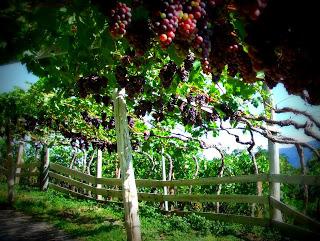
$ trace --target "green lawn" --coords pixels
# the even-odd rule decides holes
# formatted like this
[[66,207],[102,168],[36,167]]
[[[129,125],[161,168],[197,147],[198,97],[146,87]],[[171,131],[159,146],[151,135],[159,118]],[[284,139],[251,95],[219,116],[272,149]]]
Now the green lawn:
[[[16,190],[16,201],[14,207],[18,210],[22,211],[39,219],[47,221],[51,223],[75,237],[82,240],[102,240],[115,241],[126,240],[125,231],[123,224],[123,209],[116,204],[103,204],[87,200],[81,200],[64,195],[51,190],[44,192],[40,192],[36,189],[19,187]],[[229,225],[219,222],[213,222],[192,214],[188,217],[166,216],[158,212],[158,210],[145,204],[141,204],[140,209],[140,213],[142,228],[143,241],[163,240],[182,241],[199,241],[228,240],[232,241],[241,240],[275,240],[280,239],[279,235],[275,235],[272,231],[258,227],[248,227],[241,225]],[[0,184],[0,203],[6,203],[6,184]]]

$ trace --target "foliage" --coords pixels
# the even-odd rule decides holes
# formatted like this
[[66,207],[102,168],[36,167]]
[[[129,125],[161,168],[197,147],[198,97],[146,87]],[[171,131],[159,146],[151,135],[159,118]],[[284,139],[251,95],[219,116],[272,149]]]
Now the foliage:
[[[87,200],[81,200],[72,198],[50,190],[46,192],[40,192],[30,188],[26,189],[21,187],[16,190],[19,194],[14,207],[33,216],[49,222],[71,234],[72,236],[86,240],[99,240],[103,239],[114,240],[125,240],[125,232],[123,228],[122,213],[122,209],[116,204],[110,204],[106,205]],[[233,240],[242,240],[237,236],[250,234],[250,229],[246,230],[245,226],[233,225],[226,226],[216,222],[209,221],[195,215],[191,215],[186,217],[171,216],[164,216],[152,207],[142,204],[140,210],[142,225],[142,231],[147,240]],[[0,205],[5,202],[5,188],[4,184],[0,184]],[[260,233],[257,228],[257,235],[265,235]],[[238,233],[231,231],[236,229]],[[274,237],[266,240],[273,240]]]

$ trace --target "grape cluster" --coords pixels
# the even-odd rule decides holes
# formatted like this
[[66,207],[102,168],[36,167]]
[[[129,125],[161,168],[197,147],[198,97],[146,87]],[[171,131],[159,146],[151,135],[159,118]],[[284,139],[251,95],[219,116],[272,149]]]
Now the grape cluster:
[[134,127],[135,123],[134,119],[130,116],[128,116],[127,119],[129,127],[132,128]]
[[124,66],[118,65],[115,72],[116,78],[118,83],[121,88],[126,88],[126,92],[128,96],[129,99],[131,99],[135,96],[143,92],[143,86],[144,88],[145,81],[144,77],[140,75],[135,76],[131,76],[129,75],[127,70]]
[[189,75],[189,73],[191,70],[192,69],[195,58],[194,54],[193,53],[189,53],[184,60],[183,66],[180,67],[177,72],[181,79],[181,80],[185,82],[188,81]]
[[[247,36],[245,40],[248,44],[249,48],[249,53],[254,69],[264,71],[265,75],[265,81],[269,87],[273,87],[279,82],[283,83],[289,93],[301,94],[307,89],[308,95],[308,101],[313,104],[319,104],[320,102],[318,91],[320,87],[320,73],[318,70],[318,57],[320,53],[319,38],[314,36],[314,32],[317,27],[317,11],[313,6],[311,1],[301,4],[298,2],[288,0],[278,1],[271,0],[267,1],[245,1],[253,8],[262,7],[260,14],[256,19],[248,16],[248,13],[243,12],[244,19],[246,20],[246,28]],[[236,1],[241,10],[243,1]]]
[[126,5],[125,3],[117,2],[116,7],[111,10],[110,15],[110,24],[109,29],[113,37],[123,37],[123,35],[125,35],[127,30],[126,30],[131,21],[131,8]]
[[88,113],[89,112],[84,111],[80,113],[82,114],[81,115],[84,121],[89,124],[93,125],[95,128],[99,129],[100,125],[102,124],[102,120],[98,118],[90,117]]
[[154,104],[150,101],[145,100],[141,100],[136,107],[134,111],[134,114],[138,117],[143,117],[147,114],[145,113],[151,113],[153,105]]
[[139,75],[137,76],[130,76],[129,79],[129,83],[126,87],[126,92],[128,96],[129,99],[131,99],[138,94],[142,93],[143,92],[143,88],[145,83],[145,80],[143,76]]
[[244,81],[250,83],[256,80],[255,77],[255,72],[252,65],[251,60],[249,56],[244,50],[242,46],[238,44],[237,36],[233,29],[233,27],[228,21],[224,20],[217,24],[213,28],[213,35],[211,43],[212,45],[212,49],[210,53],[209,60],[210,64],[213,66],[213,70],[214,78],[219,78],[220,75],[226,64],[228,68],[229,75],[234,76],[239,72]]
[[127,38],[129,43],[134,47],[135,55],[137,56],[141,56],[150,48],[151,38],[155,36],[154,35],[150,28],[150,27],[147,21],[143,20],[137,20],[132,22],[132,23],[129,27],[127,32],[126,37]]
[[111,104],[111,100],[112,101],[110,97],[108,95],[94,94],[93,97],[97,104],[98,102],[98,104],[102,103],[106,106],[110,106],[108,105]]
[[91,142],[93,149],[98,149],[102,151],[108,151],[110,153],[116,152],[117,150],[117,145],[118,144],[107,141],[95,140]]
[[268,0],[235,0],[235,4],[240,13],[241,13],[250,19],[250,20],[255,21],[259,18],[263,11],[267,6],[268,4]]
[[105,130],[110,130],[115,128],[115,122],[114,117],[111,117],[108,121],[105,117],[102,121],[101,124]]
[[93,74],[86,77],[81,77],[77,82],[77,84],[79,92],[80,97],[83,98],[87,97],[88,94],[96,94],[100,92],[102,88],[104,88],[107,86],[108,80],[107,78],[103,76],[99,76],[95,74]]
[[[108,9],[115,9],[110,21],[110,26],[116,26],[114,31],[117,35],[120,28],[121,36],[128,30],[126,36],[130,43],[135,49],[135,56],[143,55],[149,47],[148,42],[152,40],[154,34],[162,47],[166,49],[173,42],[178,54],[184,57],[192,50],[201,61],[203,73],[212,73],[213,83],[218,80],[223,69],[227,66],[229,75],[234,76],[239,75],[246,82],[250,83],[256,80],[256,72],[262,70],[265,74],[265,81],[271,88],[279,82],[283,83],[290,93],[300,94],[306,92],[310,103],[316,104],[320,103],[320,98],[317,92],[320,86],[320,73],[318,69],[318,57],[320,53],[319,38],[314,35],[318,22],[316,9],[310,0],[303,4],[294,1],[286,0],[279,1],[273,0],[161,0],[152,1],[136,0],[131,1],[133,6],[146,11],[148,20],[139,16],[130,26],[126,16],[127,12],[119,8],[128,8],[125,4],[121,4],[114,1],[98,1],[102,5],[112,5],[108,2],[116,2]],[[244,24],[246,36],[242,40],[233,27],[237,25],[234,19],[241,20]],[[185,82],[187,79],[187,71],[182,68],[177,72]],[[248,50],[243,49],[242,41],[248,46]],[[142,33],[143,28],[147,33],[145,37]],[[170,80],[164,84],[170,87]],[[133,62],[132,59],[126,62]]]
[[168,1],[164,0],[160,0],[160,8],[156,11],[154,15],[155,17],[152,22],[152,26],[153,30],[157,35],[159,39],[161,46],[164,48],[171,44],[171,43],[175,37],[175,33],[178,27],[178,24],[180,16],[182,12],[182,5],[181,5],[179,0],[172,0]]
[[159,76],[162,84],[164,88],[169,88],[172,82],[174,76],[178,69],[176,64],[172,61],[171,61],[163,67],[160,71]]
[[82,150],[89,150],[90,146],[91,145],[93,149],[101,149],[99,150],[104,151],[109,150],[107,151],[112,152],[116,151],[116,144],[112,143],[108,141],[101,140],[88,138],[88,137],[83,135],[82,133],[78,133],[71,131],[69,131],[67,126],[63,123],[62,122],[59,128],[60,132],[65,138],[70,139],[70,145],[74,148],[78,148]]

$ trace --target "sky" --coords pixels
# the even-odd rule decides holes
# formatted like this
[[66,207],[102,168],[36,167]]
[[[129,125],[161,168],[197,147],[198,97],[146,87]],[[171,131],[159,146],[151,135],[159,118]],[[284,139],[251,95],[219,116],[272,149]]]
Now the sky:
[[[0,66],[0,93],[11,91],[16,86],[26,90],[30,84],[36,82],[38,78],[31,73],[28,72],[25,66],[19,63],[14,63]],[[311,113],[315,118],[320,120],[320,106],[312,106],[304,101],[299,96],[289,95],[282,84],[278,84],[272,91],[274,103],[275,106],[279,108],[286,107],[290,107]],[[235,142],[234,137],[223,132],[219,137],[213,137],[209,135],[205,138],[208,143],[212,143],[223,147],[227,150],[232,150],[236,148],[242,149],[243,146]],[[312,139],[306,136],[302,131],[298,131],[293,127],[281,128],[281,134],[292,137],[302,141],[311,141]],[[292,114],[277,114],[275,117],[276,120],[281,120],[290,118],[300,123],[305,123],[306,118]],[[254,136],[257,148],[259,146],[265,148],[267,147],[267,139],[257,134]],[[219,155],[212,149],[204,150],[204,154],[208,159]],[[242,137],[241,140],[245,141],[251,138],[248,136],[243,136],[241,132],[233,131],[233,133],[238,134]],[[228,123],[225,123],[225,127],[228,127]],[[287,146],[289,145],[280,145],[280,147]]]
[[5,65],[1,65],[0,68],[0,93],[7,92],[11,90],[16,86],[17,86],[25,90],[27,89],[29,85],[28,82],[33,83],[37,81],[38,79],[39,78],[31,73],[28,73],[27,68],[23,65],[19,63],[13,63],[11,64]]

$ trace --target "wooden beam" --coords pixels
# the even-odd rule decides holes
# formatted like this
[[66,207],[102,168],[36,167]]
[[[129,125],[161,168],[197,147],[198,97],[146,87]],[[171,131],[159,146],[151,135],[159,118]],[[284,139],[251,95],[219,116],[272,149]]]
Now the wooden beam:
[[231,203],[229,202],[244,203],[251,203],[268,204],[268,198],[263,196],[249,195],[210,195],[203,194],[193,195],[186,194],[168,195],[157,194],[147,193],[138,193],[139,198],[140,200],[149,201],[161,202],[166,201],[192,202],[226,202]]
[[275,182],[289,184],[299,184],[303,185],[304,184],[309,185],[313,185],[320,186],[320,176],[301,175],[288,175],[274,174],[270,174],[270,178],[269,176],[270,181]]
[[73,185],[77,187],[92,191],[93,192],[95,192],[96,188],[84,183],[74,180],[59,174],[55,173],[54,173],[50,171],[49,173],[49,177],[52,178],[54,178],[60,181],[63,181],[71,185]]
[[48,188],[52,188],[52,189],[57,191],[60,192],[67,194],[68,194],[84,199],[96,200],[92,198],[83,194],[76,192],[75,192],[71,190],[60,186],[49,182],[48,187]]
[[196,214],[196,215],[204,217],[211,220],[216,220],[226,222],[238,223],[245,224],[267,227],[271,224],[270,223],[269,219],[265,218],[252,217],[248,216],[241,215],[225,214],[221,214],[206,212],[201,212],[181,211],[175,211],[171,212],[174,213],[179,216],[184,216],[192,214]]
[[71,176],[71,177],[80,179],[87,182],[88,183],[96,184],[96,177],[86,174],[83,173],[75,170],[70,169],[61,165],[53,163],[50,163],[50,168],[51,172],[52,170],[63,174],[66,175]]
[[115,178],[96,178],[96,183],[98,184],[113,186],[121,186],[121,179]]
[[317,233],[307,230],[298,226],[293,225],[289,224],[274,220],[272,220],[271,223],[272,226],[278,229],[283,233],[288,236],[294,238],[294,240],[320,240],[320,234],[319,232]]
[[297,211],[293,209],[287,205],[279,201],[272,197],[270,197],[270,204],[271,206],[280,210],[287,215],[293,217],[297,222],[301,224],[308,225],[308,228],[318,232],[320,231],[320,223],[317,221]]

